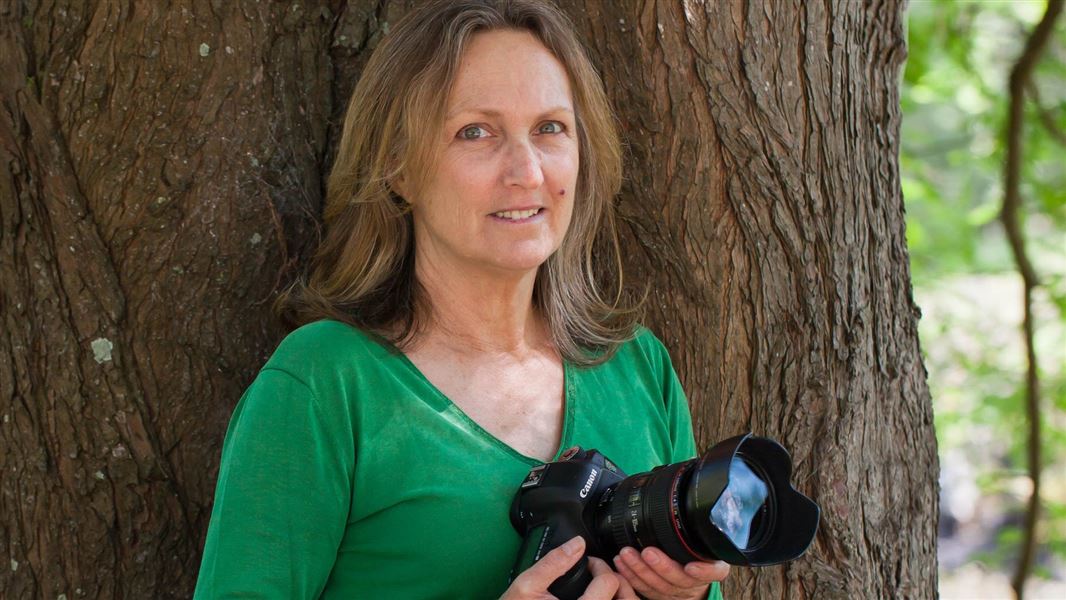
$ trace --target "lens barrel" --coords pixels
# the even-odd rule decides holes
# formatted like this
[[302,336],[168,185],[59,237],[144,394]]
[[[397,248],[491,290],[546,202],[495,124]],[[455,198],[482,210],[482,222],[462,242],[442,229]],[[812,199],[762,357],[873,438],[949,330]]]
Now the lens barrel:
[[818,525],[820,510],[814,502],[794,489],[789,482],[792,467],[788,451],[772,440],[747,434],[722,441],[699,458],[664,466],[625,478],[605,491],[596,506],[593,520],[597,546],[606,557],[614,556],[622,547],[629,546],[639,549],[650,546],[658,547],[675,560],[682,563],[719,559],[735,565],[764,566],[793,560],[803,554],[813,539]]
[[659,467],[650,472],[627,478],[606,493],[601,505],[602,514],[606,517],[597,529],[605,546],[617,551],[626,546],[638,548],[656,546],[680,562],[712,559],[691,546],[691,537],[684,522],[681,500],[691,469],[697,462],[692,460]]

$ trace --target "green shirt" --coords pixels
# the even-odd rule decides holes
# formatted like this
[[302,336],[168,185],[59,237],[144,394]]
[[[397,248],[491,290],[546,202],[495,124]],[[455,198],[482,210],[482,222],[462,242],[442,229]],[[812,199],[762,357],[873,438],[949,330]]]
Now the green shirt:
[[[429,382],[403,354],[356,329],[335,321],[319,321],[300,328],[285,338],[238,403],[226,433],[213,510],[195,597],[340,598],[496,598],[503,593],[521,540],[509,523],[508,510],[518,485],[538,460],[521,454],[480,427]],[[564,364],[565,416],[560,450],[576,445],[600,450],[629,475],[696,455],[687,404],[664,347],[649,331],[643,330],[605,364],[587,369]],[[721,597],[715,585],[711,597]]]

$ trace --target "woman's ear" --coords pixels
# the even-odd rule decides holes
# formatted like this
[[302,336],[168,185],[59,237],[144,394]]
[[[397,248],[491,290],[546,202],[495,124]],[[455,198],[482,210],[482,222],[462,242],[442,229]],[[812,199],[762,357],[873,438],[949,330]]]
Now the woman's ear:
[[409,190],[408,182],[406,177],[401,175],[401,176],[394,178],[391,183],[391,187],[396,194],[407,200],[409,196],[408,190]]
[[404,204],[409,205],[411,204],[411,199],[410,192],[411,186],[407,177],[401,173],[388,180],[388,186],[393,195],[394,196],[399,198]]

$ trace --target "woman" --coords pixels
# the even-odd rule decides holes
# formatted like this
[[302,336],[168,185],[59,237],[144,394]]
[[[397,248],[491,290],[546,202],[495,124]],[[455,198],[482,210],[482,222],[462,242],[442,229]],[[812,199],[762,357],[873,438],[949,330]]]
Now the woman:
[[[547,587],[581,557],[581,538],[547,555],[508,586],[507,578],[520,541],[508,522],[509,501],[528,470],[575,443],[599,449],[630,473],[696,454],[686,401],[662,345],[648,332],[635,326],[633,312],[605,300],[593,274],[593,247],[598,235],[613,237],[610,203],[621,181],[619,143],[601,84],[562,13],[537,0],[466,0],[435,2],[412,12],[385,37],[369,61],[351,99],[328,190],[325,217],[327,230],[308,281],[280,299],[282,314],[294,327],[241,399],[228,430],[196,597],[248,594],[276,597],[547,598]],[[625,549],[612,568],[595,558],[587,598],[702,598],[729,570],[723,563],[677,564],[656,549]]]

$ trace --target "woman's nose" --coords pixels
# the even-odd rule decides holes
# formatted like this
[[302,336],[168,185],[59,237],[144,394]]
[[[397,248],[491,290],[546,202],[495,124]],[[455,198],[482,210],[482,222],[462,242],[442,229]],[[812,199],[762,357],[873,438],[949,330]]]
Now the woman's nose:
[[507,153],[504,176],[506,185],[514,185],[529,189],[535,189],[543,184],[544,178],[540,157],[537,151],[528,140],[522,140],[511,143]]

